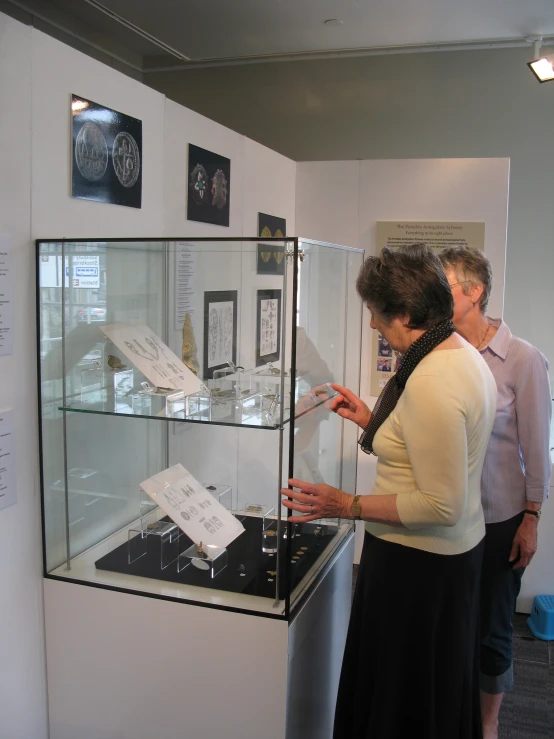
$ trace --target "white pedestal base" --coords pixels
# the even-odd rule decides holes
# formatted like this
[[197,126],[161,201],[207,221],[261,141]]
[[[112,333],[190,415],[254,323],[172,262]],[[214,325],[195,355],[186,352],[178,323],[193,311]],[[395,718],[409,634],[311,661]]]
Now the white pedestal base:
[[353,543],[352,538],[290,625],[285,621],[202,607],[49,579],[44,581],[50,739],[192,739],[196,736],[216,739],[329,739],[350,607]]

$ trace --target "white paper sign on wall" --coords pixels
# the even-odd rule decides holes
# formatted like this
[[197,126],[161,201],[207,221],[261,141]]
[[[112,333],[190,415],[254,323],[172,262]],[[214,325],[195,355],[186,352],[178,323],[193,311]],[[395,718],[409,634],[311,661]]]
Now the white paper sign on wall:
[[17,502],[16,469],[15,462],[14,419],[13,410],[0,412],[0,510]]
[[10,239],[6,236],[0,236],[0,355],[11,355],[13,351],[13,331],[14,317],[13,294],[14,275],[13,272],[13,259]]

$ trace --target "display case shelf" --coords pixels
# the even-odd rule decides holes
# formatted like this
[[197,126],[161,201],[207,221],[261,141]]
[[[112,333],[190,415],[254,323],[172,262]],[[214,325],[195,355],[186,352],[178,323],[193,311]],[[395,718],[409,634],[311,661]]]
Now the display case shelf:
[[[133,407],[133,398],[109,403],[92,398],[57,407],[58,412],[86,413],[134,418],[144,418],[181,423],[188,423],[275,430],[282,428],[291,421],[290,407],[286,406],[283,419],[279,417],[278,408],[271,413],[272,398],[262,398],[266,406],[242,409],[241,399],[230,398],[220,402],[224,409],[219,418],[195,418],[193,414],[188,414],[186,408],[174,410],[168,409],[166,396],[145,395],[141,397],[139,407]],[[302,397],[309,400],[303,403],[293,417],[296,420],[308,414],[323,409],[335,394],[326,390],[324,400],[312,399],[307,395]],[[144,398],[148,398],[150,407],[146,410],[144,406]]]

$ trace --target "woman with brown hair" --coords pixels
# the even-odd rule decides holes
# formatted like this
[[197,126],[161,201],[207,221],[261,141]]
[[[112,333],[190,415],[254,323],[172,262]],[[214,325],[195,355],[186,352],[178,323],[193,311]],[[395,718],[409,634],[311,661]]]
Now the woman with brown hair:
[[486,312],[492,284],[492,270],[487,257],[480,250],[463,247],[452,247],[441,252],[440,256],[454,299],[454,323],[459,334],[477,349],[487,363],[497,383],[498,397],[495,420],[483,467],[481,490],[486,530],[480,604],[480,634],[481,638],[480,677],[484,739],[496,739],[498,735],[498,717],[504,693],[513,687],[513,633],[512,618],[524,571],[537,550],[537,532],[542,504],[548,495],[551,472],[549,441],[552,405],[547,361],[540,351],[530,344],[512,335],[503,320],[486,317]]
[[379,331],[403,358],[398,373],[387,383],[373,411],[348,389],[333,385],[340,394],[332,400],[332,410],[364,429],[359,442],[364,452],[377,454],[377,478],[371,495],[360,498],[324,484],[312,484],[293,479],[288,482],[295,490],[283,490],[284,505],[302,515],[290,517],[296,523],[331,517],[364,519],[366,533],[344,657],[335,717],[334,739],[404,739],[410,735],[429,739],[480,739],[481,729],[476,653],[477,643],[478,591],[485,529],[480,497],[480,475],[497,402],[495,382],[483,359],[454,329],[452,295],[439,259],[423,244],[396,250],[384,249],[379,256],[367,258],[360,272],[356,288],[371,314],[371,327]]

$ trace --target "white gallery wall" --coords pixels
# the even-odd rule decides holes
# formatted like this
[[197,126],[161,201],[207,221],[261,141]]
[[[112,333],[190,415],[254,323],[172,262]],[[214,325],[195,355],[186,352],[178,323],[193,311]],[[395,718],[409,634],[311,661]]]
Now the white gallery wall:
[[[0,357],[0,410],[15,409],[16,427],[18,504],[0,512],[0,587],[2,591],[0,642],[0,736],[4,739],[45,739],[48,735],[44,624],[42,598],[42,555],[40,525],[40,488],[37,417],[34,238],[74,238],[194,236],[256,236],[258,210],[285,217],[290,234],[294,232],[296,163],[166,99],[163,95],[31,28],[0,14],[0,164],[1,168],[0,233],[10,235],[14,254],[15,319],[13,356]],[[142,209],[136,209],[70,198],[71,142],[70,93],[74,93],[140,119],[143,123],[143,156]],[[229,229],[186,220],[186,173],[189,142],[231,158],[231,216]]]
[[18,503],[0,511],[0,725],[0,736],[4,739],[44,739],[47,721],[42,592],[42,563],[40,521],[40,490],[38,456],[35,331],[34,251],[31,246],[31,89],[32,83],[31,54],[32,30],[0,14],[0,234],[9,236],[12,244],[14,267],[14,336],[13,355],[0,358],[0,411],[14,409]]
[[[490,315],[502,315],[504,282],[509,174],[509,159],[426,159],[420,160],[380,160],[321,162],[300,162],[297,166],[297,225],[299,233],[310,233],[314,238],[327,239],[364,249],[367,255],[375,254],[375,230],[377,221],[398,220],[429,221],[470,221],[485,222],[485,250],[492,264],[496,278],[490,301]],[[371,331],[366,311],[362,324],[361,397],[372,407],[376,399],[370,395]],[[357,489],[360,494],[370,494],[375,479],[376,457],[360,452],[358,458],[358,476]],[[363,527],[358,525],[355,558],[359,561],[363,539]]]

